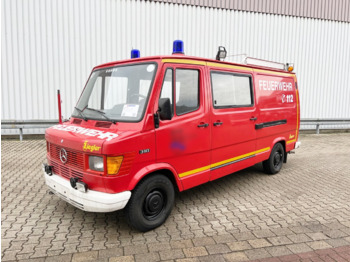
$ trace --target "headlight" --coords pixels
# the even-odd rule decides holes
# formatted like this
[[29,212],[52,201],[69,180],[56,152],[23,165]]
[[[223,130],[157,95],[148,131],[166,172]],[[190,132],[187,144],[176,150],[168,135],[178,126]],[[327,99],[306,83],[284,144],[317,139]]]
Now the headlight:
[[103,157],[95,156],[89,156],[89,167],[91,170],[100,171],[104,171],[104,168]]

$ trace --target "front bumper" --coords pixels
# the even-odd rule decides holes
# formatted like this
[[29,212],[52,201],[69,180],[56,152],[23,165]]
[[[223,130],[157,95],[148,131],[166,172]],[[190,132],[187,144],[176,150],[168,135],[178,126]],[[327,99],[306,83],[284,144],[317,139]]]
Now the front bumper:
[[82,210],[90,212],[112,212],[118,210],[123,209],[126,205],[131,196],[131,191],[126,191],[119,193],[115,194],[111,194],[92,190],[88,190],[84,193],[73,188],[71,186],[69,181],[59,176],[54,174],[48,175],[44,172],[45,181],[47,185],[53,193],[62,199],[74,206]]

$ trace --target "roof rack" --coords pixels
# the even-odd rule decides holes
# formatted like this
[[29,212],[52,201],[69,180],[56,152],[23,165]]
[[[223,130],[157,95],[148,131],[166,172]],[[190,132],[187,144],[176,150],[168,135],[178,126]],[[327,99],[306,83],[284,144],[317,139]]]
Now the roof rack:
[[284,63],[277,62],[261,59],[246,56],[248,55],[244,53],[241,54],[227,55],[227,52],[224,46],[219,46],[218,52],[216,58],[216,60],[223,61],[225,58],[230,57],[237,57],[241,56],[246,57],[241,61],[243,62],[237,62],[247,65],[251,65],[265,67],[273,69],[281,70],[289,72],[292,72],[294,69],[294,64],[292,63],[288,63],[284,64]]

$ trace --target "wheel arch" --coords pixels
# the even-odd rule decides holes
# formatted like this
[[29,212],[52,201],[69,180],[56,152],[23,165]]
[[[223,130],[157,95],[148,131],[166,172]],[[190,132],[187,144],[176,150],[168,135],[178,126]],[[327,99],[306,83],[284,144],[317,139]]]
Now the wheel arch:
[[128,190],[133,190],[137,185],[139,183],[146,178],[152,176],[150,175],[158,174],[162,174],[167,177],[171,181],[173,185],[175,190],[182,191],[183,191],[183,186],[179,178],[175,169],[170,165],[166,163],[157,163],[143,168],[136,173],[131,180],[128,187]]
[[286,138],[284,137],[278,137],[274,139],[271,145],[271,149],[273,148],[275,144],[280,143],[281,143],[284,148],[285,151],[286,149]]
[[283,161],[285,164],[287,159],[286,146],[286,138],[284,137],[278,137],[274,139],[271,146],[271,151],[272,153],[272,149],[277,143],[281,143],[283,147],[284,151],[284,157]]

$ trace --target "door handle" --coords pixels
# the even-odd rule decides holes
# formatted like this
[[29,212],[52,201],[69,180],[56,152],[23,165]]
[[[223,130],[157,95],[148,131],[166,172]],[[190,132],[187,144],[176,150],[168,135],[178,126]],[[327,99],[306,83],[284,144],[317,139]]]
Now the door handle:
[[249,119],[252,121],[256,121],[257,119],[257,117],[253,117]]
[[209,124],[207,123],[202,123],[197,126],[198,127],[201,128],[199,127],[204,127],[204,128],[209,126]]
[[222,122],[214,122],[213,125],[216,126],[220,126],[224,123]]

